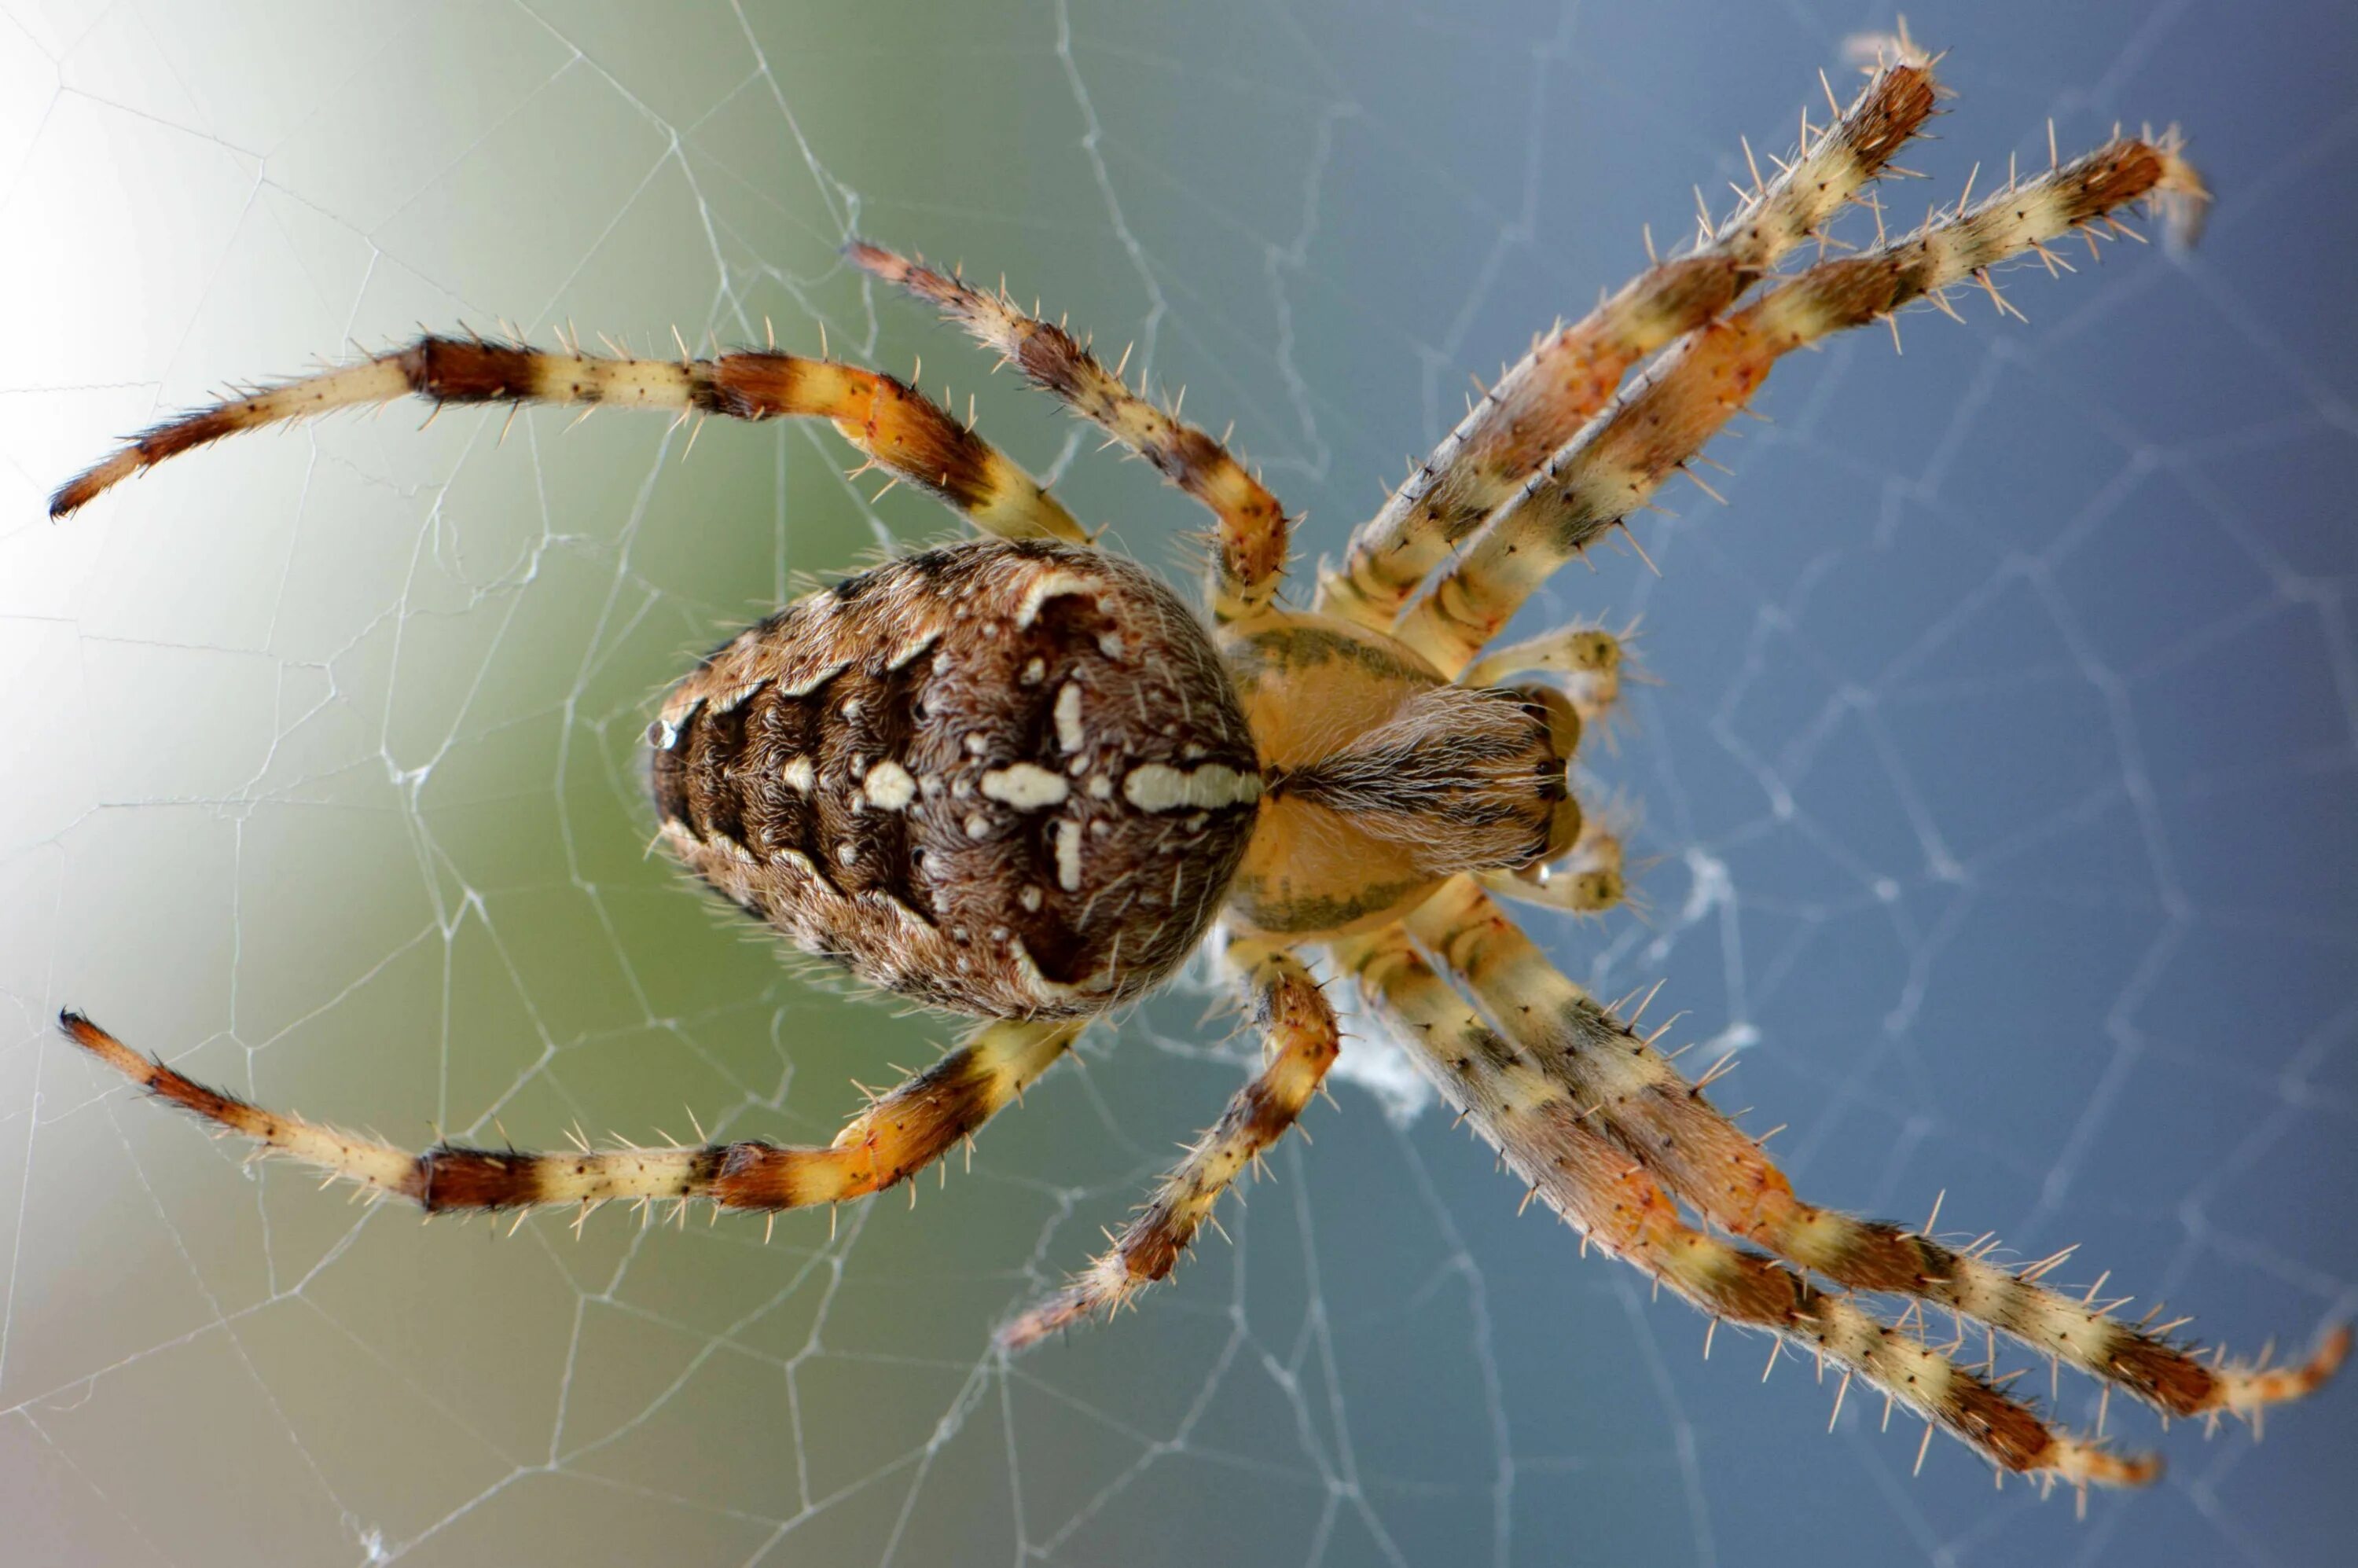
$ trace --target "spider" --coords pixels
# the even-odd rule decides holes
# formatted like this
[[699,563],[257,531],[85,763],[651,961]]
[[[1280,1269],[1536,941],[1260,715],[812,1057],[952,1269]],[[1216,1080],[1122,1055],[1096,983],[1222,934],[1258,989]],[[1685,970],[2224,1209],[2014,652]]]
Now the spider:
[[[60,1015],[71,1039],[145,1089],[258,1145],[432,1212],[693,1200],[767,1212],[844,1201],[899,1184],[966,1141],[1064,1054],[1088,1023],[1152,990],[1209,935],[1241,979],[1264,1064],[1094,1264],[1001,1330],[1009,1350],[1125,1303],[1174,1270],[1230,1184],[1293,1125],[1338,1055],[1338,1018],[1311,965],[1328,965],[1528,1189],[1582,1235],[1722,1322],[1765,1332],[1956,1436],[1998,1468],[2077,1487],[2149,1482],[2160,1462],[2062,1427],[1920,1332],[1927,1308],[2005,1336],[2175,1416],[2249,1417],[2320,1388],[2349,1350],[2343,1325],[2298,1367],[2225,1360],[2041,1281],[2066,1254],[2016,1268],[1911,1228],[1812,1206],[1747,1136],[1624,1013],[1561,975],[1500,903],[1600,913],[1623,897],[1621,849],[1569,787],[1583,728],[1612,711],[1625,664],[1619,638],[1589,625],[1491,647],[1525,600],[1690,465],[1786,352],[1975,282],[1999,300],[1989,268],[2079,233],[2092,249],[2134,202],[2189,216],[2205,197],[2174,135],[2121,136],[1886,238],[1871,187],[1937,107],[1932,59],[1901,38],[1831,114],[1719,222],[1573,323],[1542,335],[1321,574],[1308,611],[1280,606],[1291,520],[1275,496],[1218,442],[1130,387],[1063,328],[894,253],[855,242],[851,264],[922,298],[1203,504],[1216,518],[1207,622],[1145,569],[1104,551],[1047,490],[914,387],[865,368],[767,349],[665,362],[445,334],[163,422],[59,489],[50,509],[61,517],[138,470],[233,433],[415,394],[440,405],[555,403],[830,421],[872,465],[946,502],[982,536],[901,557],[807,595],[717,648],[671,690],[648,730],[649,779],[663,842],[715,890],[863,982],[982,1022],[954,1051],[873,1101],[827,1146],[610,1147],[539,1154],[441,1143],[417,1153],[245,1103],[135,1053],[79,1013]],[[1877,243],[1798,269],[1781,265],[1854,201],[1876,207]]]

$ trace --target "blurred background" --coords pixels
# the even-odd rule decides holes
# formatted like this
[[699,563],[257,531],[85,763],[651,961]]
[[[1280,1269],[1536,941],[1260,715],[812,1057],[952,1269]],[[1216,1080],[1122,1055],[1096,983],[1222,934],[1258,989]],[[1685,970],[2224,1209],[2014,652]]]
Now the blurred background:
[[[693,449],[658,416],[452,413],[421,432],[416,406],[240,440],[165,467],[59,527],[41,516],[49,489],[158,413],[429,325],[600,333],[668,356],[672,330],[922,372],[1130,552],[1192,579],[1191,507],[837,257],[854,231],[1034,293],[1247,451],[1329,553],[1505,358],[1622,279],[1745,176],[1741,139],[1780,151],[1881,5],[895,5],[8,0],[0,14],[0,1486],[12,1562],[451,1563],[2325,1563],[2357,1531],[2358,1388],[2211,1439],[2115,1400],[2109,1429],[2172,1465],[2150,1494],[2042,1501],[1942,1440],[1916,1476],[1917,1429],[1831,1387],[1704,1322],[1541,1219],[1370,1042],[1212,1244],[1137,1315],[1005,1364],[990,1327],[1085,1257],[1234,1087],[1252,1051],[1201,979],[1092,1037],[948,1178],[842,1213],[642,1230],[623,1213],[490,1227],[351,1206],[292,1167],[256,1168],[72,1056],[50,1020],[70,1004],[205,1080],[395,1137],[559,1141],[564,1128],[823,1141],[870,1084],[928,1059],[955,1026],[834,995],[653,856],[638,755],[654,697],[704,648],[818,577],[946,528],[924,497],[846,481],[849,451],[824,430],[713,427]],[[2024,326],[1975,298],[1780,369],[1708,498],[1678,485],[1628,554],[1562,576],[1526,623],[1641,614],[1651,670],[1592,781],[1632,817],[1643,910],[1530,925],[1572,972],[1609,996],[1660,980],[1677,1038],[1743,1061],[1720,1089],[1818,1200],[2004,1241],[2022,1259],[2083,1243],[2056,1281],[2158,1300],[2244,1353],[2358,1312],[2358,676],[2351,241],[2358,178],[2353,13],[2320,2],[1916,5],[1958,101],[1888,198],[1897,222],[1960,188],[2145,121],[2183,123],[2220,198],[2199,251],[2117,243],[2076,276],[2014,276]],[[2092,1423],[2093,1389],[2065,1379],[2061,1413]]]

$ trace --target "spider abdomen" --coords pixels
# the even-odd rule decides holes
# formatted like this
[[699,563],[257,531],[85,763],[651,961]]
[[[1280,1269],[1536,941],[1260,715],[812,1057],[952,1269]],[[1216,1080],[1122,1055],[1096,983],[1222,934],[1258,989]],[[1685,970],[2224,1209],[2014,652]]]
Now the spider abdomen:
[[1070,1016],[1102,1011],[1150,989],[1192,950],[1219,903],[1250,833],[1262,780],[1250,732],[1219,657],[1190,611],[1147,571],[1101,552],[1051,543],[975,542],[903,557],[808,596],[726,643],[671,693],[651,731],[653,790],[666,839],[691,869],[808,951],[838,962],[861,979],[942,1007],[989,1017]]

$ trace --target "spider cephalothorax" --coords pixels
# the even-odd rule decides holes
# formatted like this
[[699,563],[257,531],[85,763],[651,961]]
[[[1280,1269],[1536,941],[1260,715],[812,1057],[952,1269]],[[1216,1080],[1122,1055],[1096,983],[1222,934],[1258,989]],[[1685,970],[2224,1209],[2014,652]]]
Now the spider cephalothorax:
[[[2144,1483],[2159,1465],[2051,1424],[2031,1401],[1922,1336],[1932,1307],[2177,1415],[2252,1414],[2316,1390],[2350,1347],[2343,1326],[2299,1366],[2225,1361],[2040,1281],[2065,1254],[2017,1271],[1921,1232],[1807,1204],[1750,1137],[1632,1022],[1564,978],[1496,900],[1601,912],[1622,896],[1618,844],[1582,813],[1566,779],[1585,719],[1613,706],[1623,650],[1595,626],[1488,647],[1539,586],[1685,469],[1786,352],[1973,282],[1996,292],[1988,268],[2076,233],[2093,244],[2131,202],[2189,209],[2203,197],[2172,135],[2115,141],[1934,216],[1914,233],[1779,276],[1779,265],[1869,188],[1934,108],[1931,61],[1900,39],[1865,89],[1714,226],[1575,322],[1541,338],[1353,540],[1306,611],[1279,606],[1289,521],[1279,501],[1212,438],[1130,389],[1061,328],[884,250],[854,244],[855,265],[931,300],[1041,386],[1152,461],[1217,518],[1209,629],[1144,570],[1109,555],[1024,471],[914,388],[869,370],[766,350],[667,363],[439,337],[161,424],[59,491],[59,515],[158,460],[239,430],[414,393],[438,403],[605,403],[746,418],[825,417],[877,465],[936,495],[992,538],[903,557],[808,596],[722,646],[672,691],[648,732],[661,833],[688,867],[794,939],[877,985],[990,1021],[933,1066],[877,1098],[828,1146],[626,1147],[542,1155],[443,1143],[418,1153],[265,1110],[197,1084],[68,1013],[72,1038],[152,1092],[273,1150],[433,1211],[673,1200],[774,1213],[878,1191],[941,1158],[1055,1062],[1091,1017],[1157,985],[1217,921],[1271,1055],[1096,1264],[1002,1331],[1011,1348],[1120,1303],[1174,1268],[1228,1184],[1300,1117],[1339,1050],[1338,1019],[1302,955],[1325,960],[1539,1202],[1713,1317],[1772,1335],[1954,1433],[1997,1466],[2082,1487]],[[1875,1294],[1907,1301],[1896,1320],[1863,1304]]]

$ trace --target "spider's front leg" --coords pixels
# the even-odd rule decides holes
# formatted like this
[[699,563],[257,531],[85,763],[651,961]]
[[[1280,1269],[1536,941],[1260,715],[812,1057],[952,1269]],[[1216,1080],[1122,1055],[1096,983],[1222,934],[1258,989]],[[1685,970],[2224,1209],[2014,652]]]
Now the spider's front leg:
[[1692,251],[1657,263],[1579,321],[1543,336],[1483,397],[1375,516],[1354,533],[1343,568],[1322,572],[1316,608],[1379,629],[1386,627],[1422,579],[1605,405],[1629,369],[1683,333],[1717,317],[1871,183],[1933,112],[1937,92],[1930,60],[1903,38],[1892,43],[1895,55],[1826,129],[1814,132],[1804,111],[1800,147]]
[[73,1042],[144,1089],[259,1146],[260,1152],[290,1157],[383,1196],[406,1198],[431,1213],[514,1209],[575,1204],[585,1213],[605,1203],[708,1200],[725,1208],[770,1211],[844,1201],[892,1186],[936,1162],[1012,1100],[1062,1055],[1087,1021],[992,1022],[925,1070],[876,1099],[826,1147],[781,1147],[755,1141],[698,1147],[668,1146],[533,1152],[440,1144],[418,1153],[260,1107],[195,1082],[175,1069],[137,1054],[85,1017],[68,1011],[59,1024]]
[[1603,1129],[1587,1108],[1525,1045],[1486,1026],[1415,949],[1405,928],[1398,925],[1342,945],[1337,954],[1355,977],[1368,1009],[1389,1021],[1418,1067],[1537,1196],[1595,1245],[1666,1285],[1714,1319],[1763,1330],[1842,1370],[1844,1390],[1853,1377],[1954,1434],[2002,1469],[2062,1481],[2075,1487],[2146,1485],[2160,1473],[2158,1458],[2114,1454],[2104,1444],[2050,1426],[2031,1405],[1900,1327],[1881,1321],[1852,1297],[1821,1291],[1796,1271],[1687,1225],[1670,1190]]
[[1110,1314],[1139,1291],[1171,1273],[1229,1184],[1297,1119],[1338,1055],[1340,1035],[1334,1013],[1314,978],[1293,955],[1259,941],[1237,938],[1226,949],[1250,989],[1253,1022],[1263,1032],[1270,1057],[1260,1073],[1233,1098],[1219,1121],[1199,1138],[1109,1249],[1063,1290],[1024,1312],[1000,1333],[1001,1346],[1018,1350],[1090,1315]]
[[1480,525],[1456,561],[1398,616],[1393,631],[1447,674],[1464,668],[1552,573],[1650,501],[1670,474],[1685,469],[1751,397],[1783,355],[1928,298],[1948,309],[1942,291],[1976,278],[1988,283],[1990,268],[2017,255],[2032,254],[2055,263],[2047,243],[2078,231],[2090,238],[2133,202],[2161,206],[2182,222],[2205,195],[2200,178],[2180,155],[2178,138],[2122,138],[2034,177],[2014,180],[1976,204],[1937,215],[1915,232],[1797,273],[1735,312],[1700,327],[1658,360]]
[[2315,1391],[2337,1370],[2352,1345],[2347,1325],[2326,1335],[2307,1363],[2277,1367],[2204,1357],[2158,1329],[2113,1317],[2113,1303],[2060,1293],[2039,1281],[2061,1258],[2014,1271],[1887,1221],[1867,1220],[1804,1202],[1756,1141],[1709,1103],[1703,1084],[1690,1081],[1644,1037],[1566,978],[1480,889],[1459,878],[1407,917],[1407,931],[1467,987],[1516,1047],[1578,1103],[1601,1133],[1708,1222],[1843,1287],[1914,1298],[1992,1328],[2177,1417],[2229,1412],[2247,1417]]

